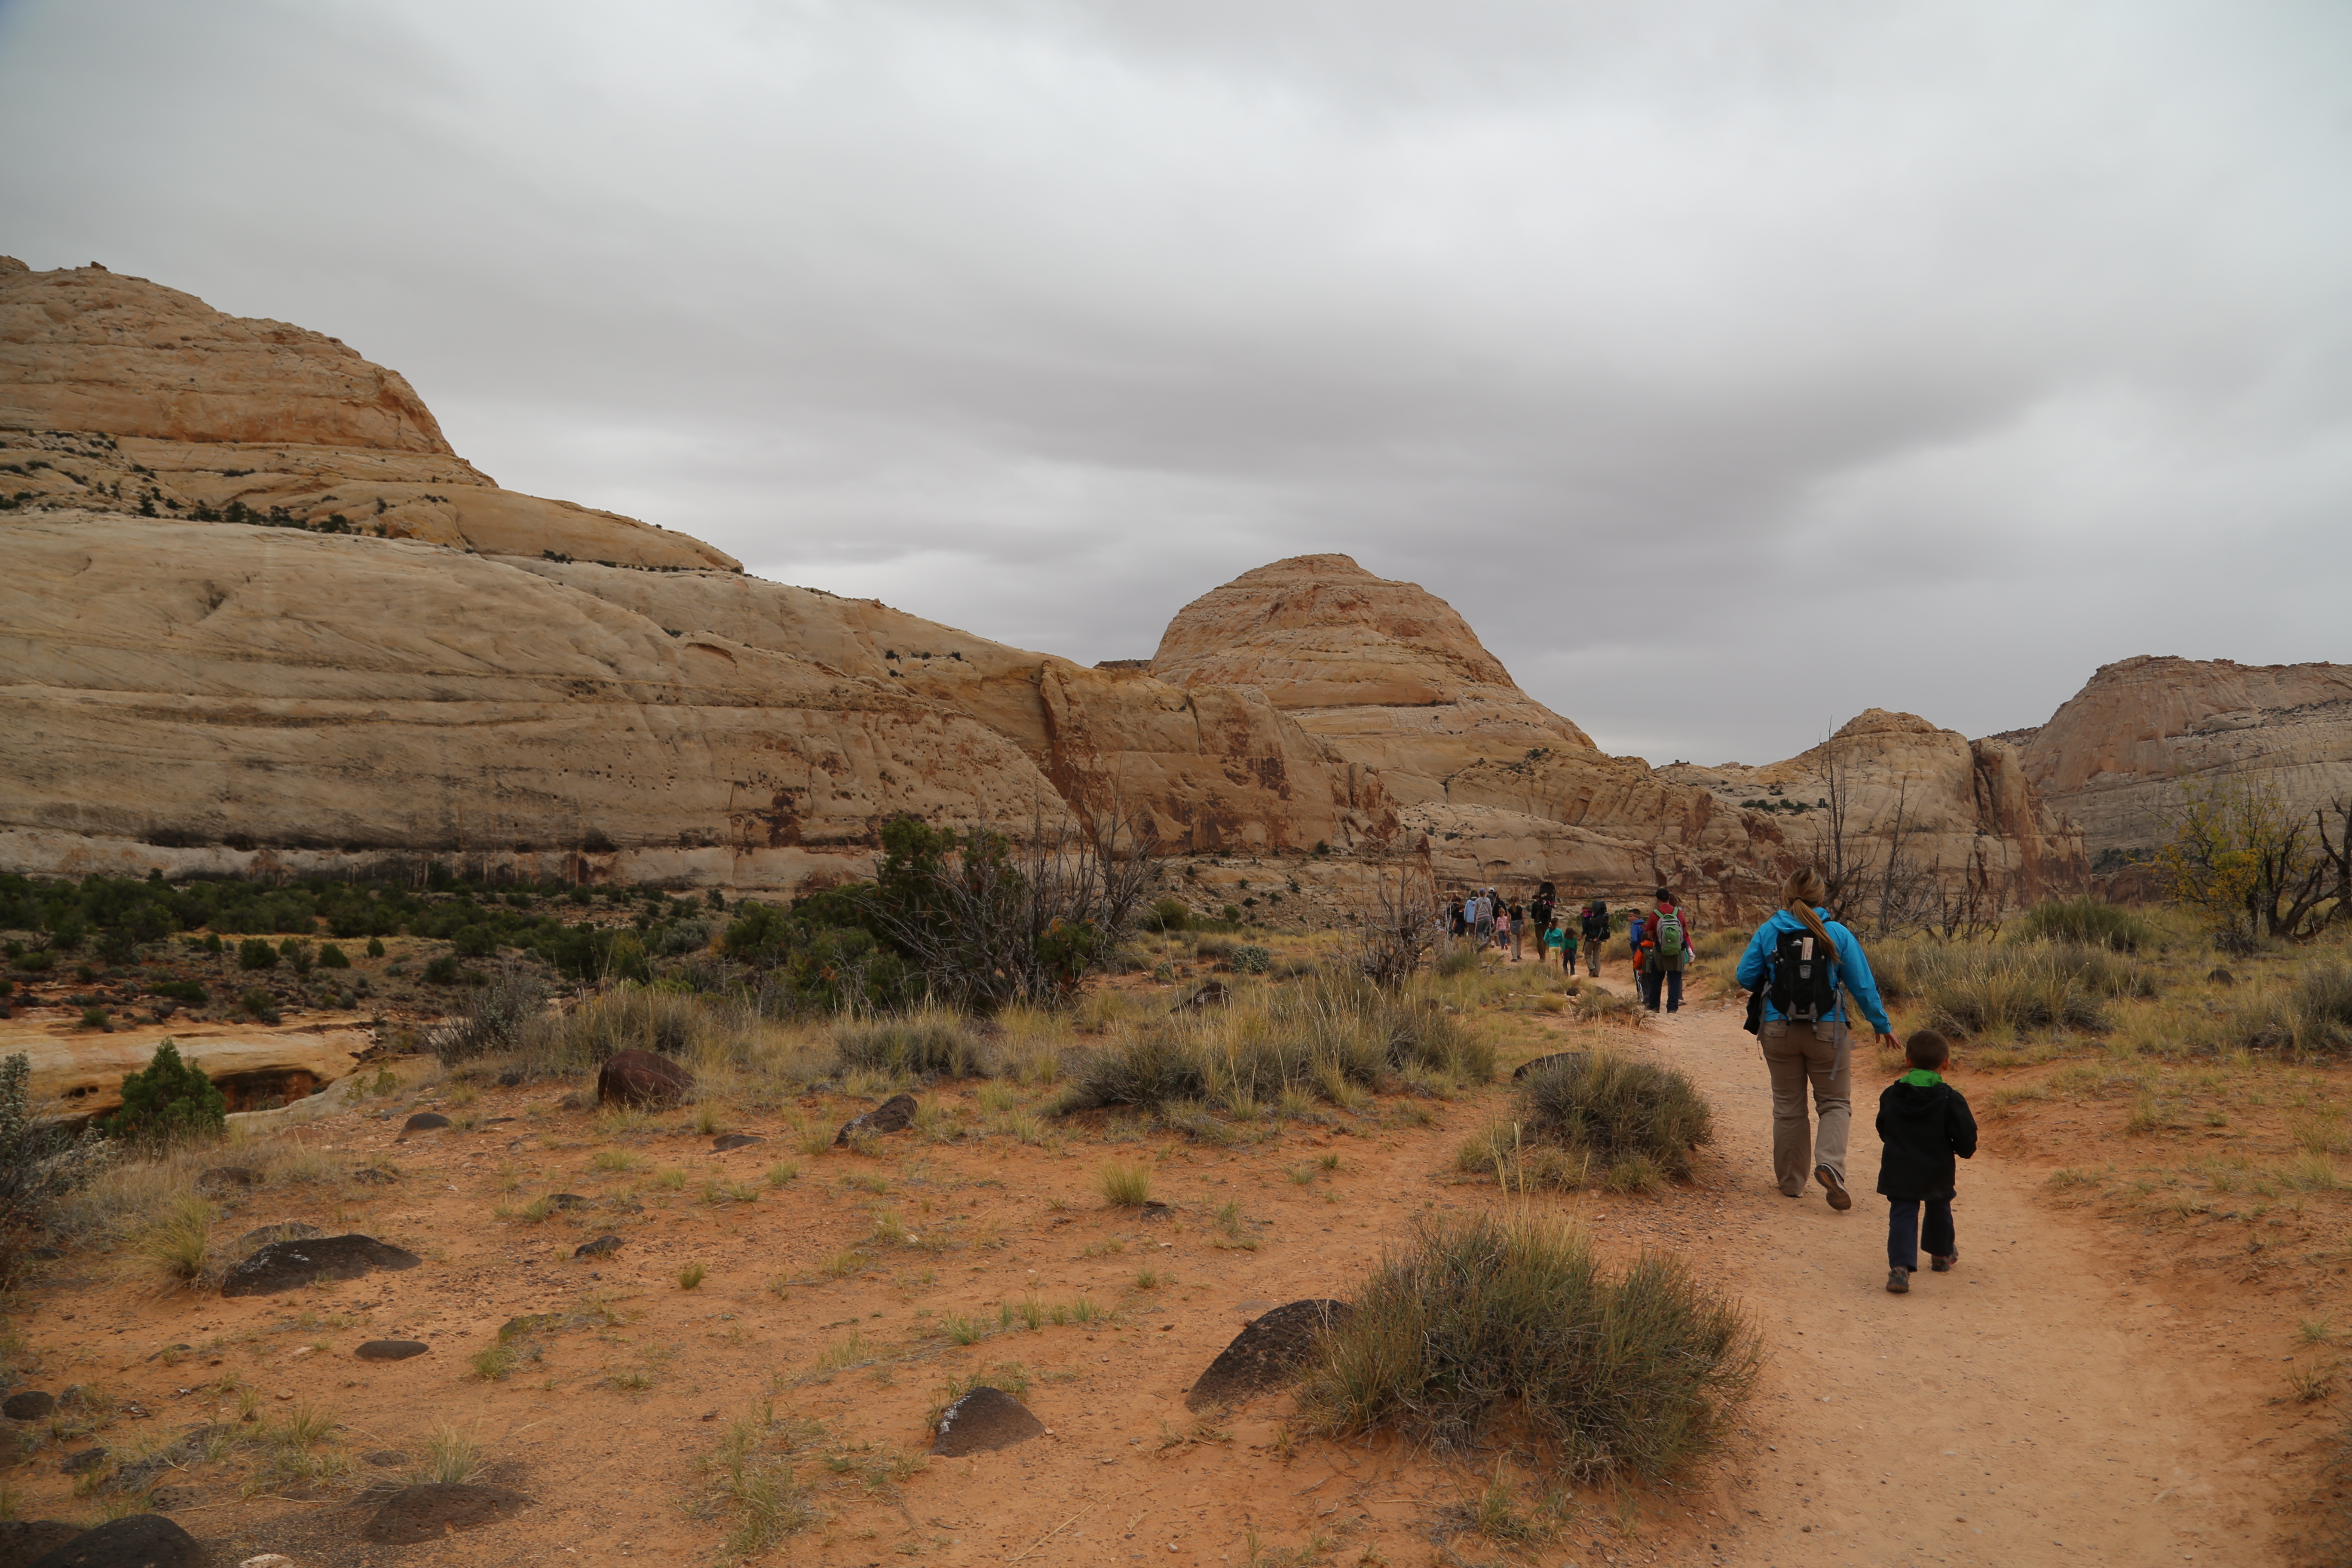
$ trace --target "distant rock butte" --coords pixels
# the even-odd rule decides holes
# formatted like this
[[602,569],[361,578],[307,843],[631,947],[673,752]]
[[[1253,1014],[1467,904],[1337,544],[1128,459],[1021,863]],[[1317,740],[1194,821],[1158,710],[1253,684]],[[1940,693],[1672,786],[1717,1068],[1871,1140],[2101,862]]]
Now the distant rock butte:
[[2021,769],[2044,797],[2079,824],[2090,852],[2146,848],[2160,841],[2183,782],[2275,787],[2289,809],[2302,815],[2352,795],[2352,665],[2319,663],[2263,666],[2144,655],[2103,667],[2021,746]]
[[232,504],[316,523],[341,513],[353,528],[491,554],[539,556],[544,552],[632,566],[739,569],[734,559],[696,540],[612,513],[506,490],[453,453],[436,420],[404,379],[332,338],[280,321],[229,317],[186,293],[95,267],[37,273],[0,257],[0,490],[135,512],[145,499],[165,518]]
[[1858,852],[1885,858],[1899,806],[1905,827],[1905,857],[1955,889],[1970,881],[2000,901],[2021,902],[2077,886],[2088,873],[2082,837],[2035,795],[2011,745],[1994,738],[1973,742],[1914,715],[1872,708],[1840,728],[1830,741],[1783,762],[1760,766],[1674,764],[1657,770],[1660,776],[1705,788],[1722,804],[1738,808],[1760,802],[1781,822],[1791,841],[1820,860],[1828,828],[1827,771],[1832,761],[1846,771],[1848,832]]

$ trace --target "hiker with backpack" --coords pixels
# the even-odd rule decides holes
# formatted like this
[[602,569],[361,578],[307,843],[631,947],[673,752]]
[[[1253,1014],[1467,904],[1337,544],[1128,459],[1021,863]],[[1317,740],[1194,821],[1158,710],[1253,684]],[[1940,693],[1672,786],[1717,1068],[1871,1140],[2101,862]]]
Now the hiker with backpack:
[[1656,910],[1650,918],[1643,985],[1644,1005],[1652,1012],[1660,1012],[1662,994],[1664,1001],[1664,1012],[1677,1013],[1682,998],[1684,968],[1694,955],[1688,918],[1669,889],[1662,887],[1655,890]]
[[1584,951],[1588,975],[1596,980],[1600,978],[1603,951],[1609,933],[1610,917],[1604,901],[1597,900],[1586,907],[1581,923],[1584,939]]
[[[1736,969],[1736,983],[1751,993],[1746,1027],[1758,1035],[1769,1076],[1773,1102],[1773,1163],[1777,1185],[1787,1197],[1801,1196],[1809,1174],[1823,1187],[1829,1206],[1843,1213],[1853,1205],[1844,1180],[1852,1099],[1852,1053],[1841,992],[1853,997],[1885,1045],[1899,1050],[1862,947],[1847,928],[1827,917],[1825,883],[1818,871],[1809,867],[1789,876],[1781,889],[1784,906],[1758,928]],[[1805,1102],[1809,1085],[1812,1100],[1811,1116]]]

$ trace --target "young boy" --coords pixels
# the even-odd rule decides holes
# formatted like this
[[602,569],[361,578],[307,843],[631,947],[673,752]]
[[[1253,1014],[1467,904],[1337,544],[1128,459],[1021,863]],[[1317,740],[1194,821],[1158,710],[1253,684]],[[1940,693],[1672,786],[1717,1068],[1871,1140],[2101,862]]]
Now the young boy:
[[1572,975],[1576,973],[1577,954],[1579,950],[1580,928],[1575,917],[1564,917],[1559,931],[1559,945],[1562,954],[1564,974]]
[[[1939,1076],[1948,1058],[1948,1043],[1933,1030],[1914,1033],[1904,1047],[1911,1070],[1883,1091],[1875,1125],[1884,1143],[1877,1191],[1890,1202],[1887,1292],[1907,1293],[1923,1238],[1935,1272],[1949,1271],[1958,1258],[1951,1204],[1955,1196],[1956,1158],[1971,1158],[1977,1147],[1978,1131],[1966,1099]],[[1927,1209],[1922,1237],[1921,1205]]]

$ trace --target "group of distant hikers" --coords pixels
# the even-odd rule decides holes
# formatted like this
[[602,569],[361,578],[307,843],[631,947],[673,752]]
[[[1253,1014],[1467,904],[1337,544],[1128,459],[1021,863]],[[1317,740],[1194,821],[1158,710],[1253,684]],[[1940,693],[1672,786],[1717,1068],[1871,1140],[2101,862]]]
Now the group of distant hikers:
[[[1494,888],[1483,888],[1450,900],[1443,913],[1446,930],[1454,942],[1472,942],[1478,948],[1507,952],[1511,963],[1522,962],[1527,939],[1533,934],[1538,944],[1537,962],[1558,961],[1567,973],[1575,974],[1581,952],[1588,974],[1598,979],[1614,919],[1604,900],[1597,899],[1574,908],[1559,900],[1554,882],[1546,881],[1523,903],[1516,895],[1507,900]],[[1677,1012],[1681,1004],[1684,969],[1695,957],[1688,916],[1668,889],[1656,889],[1654,909],[1633,913],[1628,922],[1634,974],[1645,1007]]]
[[[1957,1159],[1973,1157],[1979,1134],[1966,1098],[1942,1079],[1949,1044],[1934,1030],[1920,1030],[1898,1043],[1861,944],[1845,926],[1828,916],[1828,888],[1819,872],[1808,867],[1788,877],[1781,889],[1782,906],[1754,931],[1735,971],[1736,984],[1749,994],[1745,1027],[1759,1037],[1773,1101],[1772,1163],[1778,1189],[1791,1199],[1803,1195],[1809,1178],[1823,1189],[1829,1207],[1843,1214],[1853,1206],[1845,1178],[1852,1107],[1852,1050],[1844,998],[1850,995],[1885,1047],[1903,1052],[1907,1070],[1882,1092],[1875,1124],[1883,1147],[1876,1191],[1889,1201],[1887,1291],[1907,1293],[1924,1246],[1933,1272],[1948,1272],[1958,1259],[1953,1215]],[[1450,901],[1444,915],[1453,938],[1506,950],[1518,963],[1526,932],[1540,932],[1539,963],[1555,952],[1572,974],[1581,948],[1589,975],[1598,978],[1613,918],[1600,898],[1571,910],[1557,898],[1554,883],[1545,881],[1525,905],[1487,887]],[[1652,909],[1634,912],[1626,922],[1637,987],[1648,1010],[1674,1013],[1681,1006],[1684,968],[1695,959],[1693,921],[1668,888],[1659,887]]]

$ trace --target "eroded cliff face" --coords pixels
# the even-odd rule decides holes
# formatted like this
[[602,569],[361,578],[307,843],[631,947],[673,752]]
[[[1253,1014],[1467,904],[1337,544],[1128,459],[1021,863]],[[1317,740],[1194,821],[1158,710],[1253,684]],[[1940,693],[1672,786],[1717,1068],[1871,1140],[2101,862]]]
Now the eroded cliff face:
[[1402,805],[1408,836],[1425,844],[1433,869],[1446,883],[1522,884],[1547,879],[1622,900],[1668,883],[1705,913],[1755,908],[1790,867],[1790,847],[1776,823],[1719,805],[1705,791],[1658,776],[1639,759],[1606,756],[1578,726],[1526,695],[1453,607],[1416,584],[1377,578],[1344,554],[1295,557],[1248,572],[1186,605],[1171,622],[1150,665],[1153,675],[1191,690],[1254,689],[1371,776]]
[[1659,770],[1661,776],[1704,788],[1724,807],[1771,814],[1793,843],[1817,862],[1828,862],[1830,773],[1833,766],[1843,773],[1850,858],[1868,858],[1882,870],[1897,853],[1913,868],[1932,876],[1945,893],[1955,896],[1972,887],[2000,908],[2080,888],[2088,873],[2082,837],[2036,795],[2011,746],[1995,738],[1972,742],[1915,715],[1872,709],[1841,727],[1831,740],[1788,760],[1760,766],[1676,764]]
[[0,257],[0,491],[27,502],[152,511],[161,519],[188,519],[234,509],[314,526],[340,515],[351,530],[488,553],[539,557],[543,552],[645,568],[736,569],[734,559],[694,539],[608,512],[506,490],[452,452],[434,417],[404,379],[333,339],[284,322],[229,317],[186,293],[96,267],[38,272]]
[[2090,852],[2135,851],[2160,843],[2184,780],[2211,785],[2275,788],[2291,811],[2303,815],[2352,796],[2352,664],[2254,665],[2140,656],[2102,667],[2021,748],[2021,768],[2042,795],[2079,824]]

